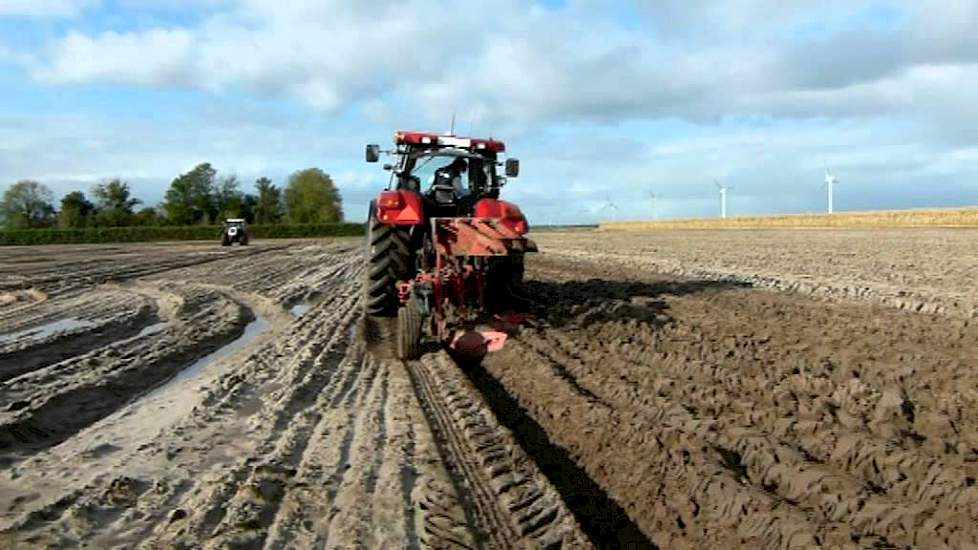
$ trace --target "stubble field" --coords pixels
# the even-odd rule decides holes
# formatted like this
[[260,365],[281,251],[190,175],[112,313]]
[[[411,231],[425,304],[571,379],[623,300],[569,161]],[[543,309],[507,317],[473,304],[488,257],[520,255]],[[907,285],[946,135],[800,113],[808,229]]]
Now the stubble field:
[[518,334],[477,368],[462,369],[436,347],[415,363],[392,359],[389,323],[365,321],[360,315],[360,240],[268,242],[228,250],[212,244],[93,245],[0,249],[0,546],[185,547],[646,547],[965,547],[978,544],[978,336],[973,268],[978,264],[978,230],[806,231],[540,233],[541,252],[528,261],[529,316]]

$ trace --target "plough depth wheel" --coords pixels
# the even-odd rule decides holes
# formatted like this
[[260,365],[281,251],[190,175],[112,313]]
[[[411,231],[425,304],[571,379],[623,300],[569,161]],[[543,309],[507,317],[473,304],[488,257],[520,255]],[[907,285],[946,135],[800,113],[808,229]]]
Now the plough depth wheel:
[[414,360],[421,356],[421,346],[423,315],[421,311],[412,303],[408,303],[398,308],[397,331],[397,349],[398,357],[403,360]]

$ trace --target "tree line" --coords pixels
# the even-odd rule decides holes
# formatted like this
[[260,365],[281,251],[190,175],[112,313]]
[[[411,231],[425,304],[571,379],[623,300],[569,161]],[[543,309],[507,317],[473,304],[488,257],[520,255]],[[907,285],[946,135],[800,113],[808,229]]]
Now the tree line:
[[211,225],[227,218],[244,218],[247,222],[261,225],[338,223],[343,220],[342,199],[330,176],[317,167],[293,172],[284,188],[277,187],[269,178],[261,177],[255,181],[253,194],[242,191],[239,179],[234,175],[221,176],[210,163],[202,163],[172,181],[160,205],[139,207],[143,202],[133,197],[128,183],[117,178],[92,186],[89,197],[82,191],[72,191],[64,195],[56,206],[53,193],[47,186],[32,180],[19,181],[6,189],[0,202],[0,223],[5,229],[64,228],[187,225]]

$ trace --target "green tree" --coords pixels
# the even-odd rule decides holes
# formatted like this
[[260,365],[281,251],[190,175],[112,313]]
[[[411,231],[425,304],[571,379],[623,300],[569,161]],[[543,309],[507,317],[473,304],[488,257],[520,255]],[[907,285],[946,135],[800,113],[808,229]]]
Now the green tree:
[[98,225],[113,227],[131,225],[133,216],[133,208],[141,203],[140,199],[132,198],[128,183],[118,179],[114,179],[96,186],[91,190],[96,204],[96,221]]
[[335,223],[343,220],[342,201],[339,193],[330,177],[319,168],[310,168],[293,173],[285,189],[285,198],[288,220],[292,223]]
[[162,206],[168,222],[175,225],[189,225],[201,223],[210,223],[217,215],[217,209],[214,203],[214,191],[217,172],[209,163],[201,163],[189,172],[181,175],[173,180],[167,192]]
[[58,217],[58,226],[65,229],[80,228],[84,227],[90,222],[89,218],[95,210],[95,205],[87,199],[83,192],[79,191],[72,191],[65,195],[61,200],[61,207]]
[[256,203],[254,207],[254,215],[256,224],[268,225],[281,223],[282,217],[282,195],[281,190],[273,184],[271,180],[265,177],[262,177],[256,180],[255,186],[258,193]]
[[237,176],[231,175],[221,179],[216,186],[215,191],[215,203],[218,209],[218,217],[222,220],[228,218],[237,218],[242,217],[243,195],[239,188],[239,182]]
[[244,194],[241,207],[241,217],[245,219],[250,224],[255,223],[255,215],[258,199],[254,194]]
[[163,218],[158,208],[150,207],[144,207],[134,214],[133,221],[134,225],[143,226],[162,226]]
[[0,216],[6,228],[11,229],[38,228],[50,226],[53,222],[55,210],[52,204],[53,195],[49,188],[38,182],[30,180],[23,180],[11,186],[6,190],[0,203]]

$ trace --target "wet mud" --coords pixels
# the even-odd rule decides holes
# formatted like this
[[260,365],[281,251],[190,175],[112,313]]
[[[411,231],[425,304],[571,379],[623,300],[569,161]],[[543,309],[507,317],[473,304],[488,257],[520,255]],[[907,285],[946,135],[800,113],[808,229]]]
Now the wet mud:
[[[597,248],[594,233],[540,236],[543,251],[527,262],[528,319],[503,348],[477,366],[457,364],[436,345],[415,362],[394,360],[391,324],[360,316],[361,240],[278,242],[231,249],[199,244],[0,249],[0,336],[0,384],[0,547],[281,548],[285,547],[556,548],[651,548],[968,547],[978,545],[978,398],[973,367],[978,366],[978,330],[969,315],[969,297],[950,276],[925,288],[914,276],[883,272],[880,265],[903,269],[902,259],[848,260],[807,270],[819,291],[795,283],[808,257],[754,266],[768,238],[731,237],[723,254],[707,247],[676,254],[680,267],[663,265],[658,255],[675,249],[645,241],[612,240]],[[901,280],[906,297],[934,307],[904,307],[883,297],[897,296]],[[816,251],[829,238],[811,234]],[[739,248],[743,261],[725,261]]]
[[967,321],[905,312],[869,304],[827,303],[792,294],[751,288],[740,282],[678,280],[619,265],[541,257],[530,265],[528,288],[535,301],[534,316],[504,350],[484,361],[485,371],[527,411],[527,415],[624,509],[644,533],[659,547],[703,547],[718,544],[783,548],[821,546],[968,546],[976,544],[978,513],[978,447],[972,431],[978,406],[969,367],[978,364],[978,329]]

